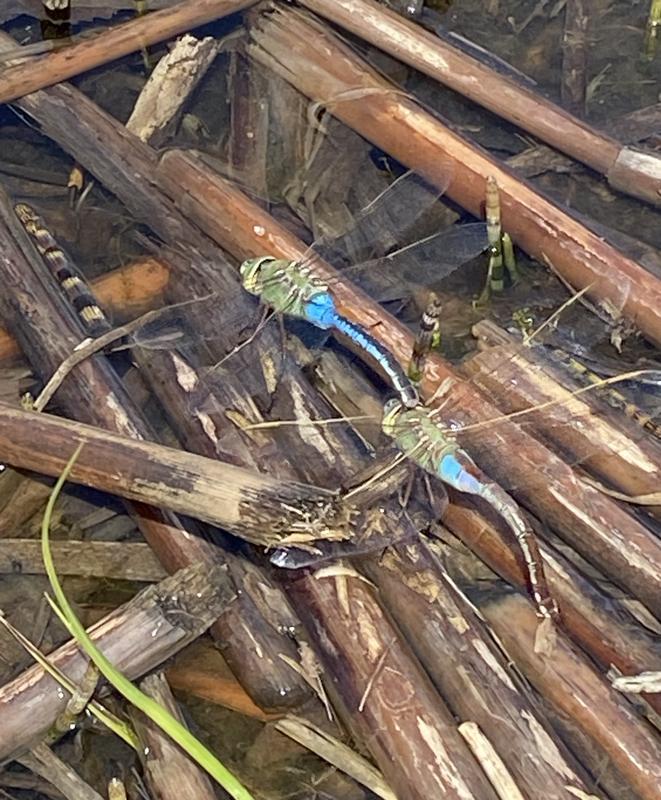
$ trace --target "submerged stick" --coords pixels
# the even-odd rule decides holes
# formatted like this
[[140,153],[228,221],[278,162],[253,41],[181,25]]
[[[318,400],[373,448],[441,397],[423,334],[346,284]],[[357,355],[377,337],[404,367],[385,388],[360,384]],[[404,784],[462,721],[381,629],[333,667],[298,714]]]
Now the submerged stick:
[[[405,631],[409,642],[458,719],[471,721],[477,724],[498,752],[526,798],[543,797],[547,800],[569,800],[573,791],[587,791],[577,766],[556,740],[544,715],[519,684],[505,655],[495,644],[473,606],[444,571],[439,569],[439,561],[422,541],[416,544],[391,549],[377,562],[371,562],[367,569],[369,577],[378,583],[382,600],[401,628]],[[529,760],[520,758],[521,753],[531,753],[535,750],[537,754]],[[507,748],[501,747],[503,731],[507,731]],[[543,730],[545,743],[542,747],[537,733]]]
[[74,637],[80,648],[115,690],[133,706],[141,711],[178,745],[224,789],[236,800],[255,800],[252,796],[229,770],[190,731],[178,716],[174,716],[154,698],[144,693],[127,678],[95,644],[76,615],[64,591],[55,570],[50,551],[50,526],[53,509],[61,491],[84,445],[80,444],[71,456],[53,489],[44,513],[41,528],[42,555],[51,588],[55,599],[51,601],[51,606],[60,620]]
[[[627,413],[626,398],[620,395],[624,407],[620,416],[614,411],[607,415],[598,414],[589,403],[600,396],[597,392],[571,397],[570,389],[559,383],[560,370],[557,363],[543,360],[545,353],[543,348],[522,348],[512,336],[492,322],[482,321],[473,328],[482,350],[462,364],[461,372],[497,401],[499,407],[507,414],[538,406],[542,409],[528,420],[550,440],[617,489],[632,495],[652,494],[661,484],[661,443],[643,434],[639,427],[623,416]],[[557,412],[566,402],[575,414],[576,424],[567,424]],[[651,512],[661,517],[661,508],[651,508]]]
[[[233,277],[221,251],[178,212],[153,182],[157,154],[76,90],[61,84],[25,98],[36,102],[42,122],[65,147],[72,146],[77,154],[75,160],[88,169],[107,189],[118,195],[136,219],[144,220],[162,240],[175,245],[189,273],[192,255],[214,266],[214,292],[235,291],[237,282]],[[171,512],[133,505],[141,532],[170,571],[199,558],[210,564],[224,558],[241,590],[240,599],[221,618],[211,631],[222,644],[224,653],[253,699],[268,709],[294,705],[309,697],[309,686],[279,658],[283,652],[296,657],[296,644],[273,621],[274,604],[268,608],[268,620],[260,600],[262,591],[279,600],[278,611],[286,605],[281,593],[266,574],[229,549],[224,553],[218,545],[199,534],[191,519],[186,524],[187,530],[181,529]],[[116,429],[117,424],[134,422],[144,439],[156,438],[126,393],[112,383],[103,358],[98,356],[79,364],[58,390],[57,400],[70,416],[101,427]],[[56,308],[34,301],[35,286],[28,297],[20,295],[23,302],[17,309],[24,313],[7,316],[34,368],[44,381],[56,370],[80,339],[63,338],[63,327]],[[22,291],[26,280],[26,265],[17,262],[13,278]],[[74,133],[71,125],[76,118],[81,124]],[[0,46],[5,46],[8,37],[0,34]],[[22,318],[24,314],[33,323],[32,328]]]
[[[114,611],[91,628],[89,634],[109,659],[131,679],[148,672],[191,643],[205,631],[232,602],[236,594],[226,566],[197,563],[140,592],[128,603]],[[0,757],[7,759],[46,732],[58,714],[64,710],[68,699],[55,682],[40,666],[34,666],[0,688],[0,714],[3,723],[0,727]],[[71,681],[79,683],[86,671],[88,660],[73,640],[49,654],[49,660],[66,674]],[[34,707],[39,707],[39,714],[34,713]]]
[[[410,800],[426,800],[443,797],[468,800],[492,800],[496,794],[475,762],[457,730],[454,717],[435,691],[417,663],[412,661],[409,646],[390,624],[373,587],[357,574],[346,578],[346,603],[342,598],[342,590],[332,574],[310,580],[298,574],[290,581],[289,591],[310,633],[312,641],[326,668],[325,686],[335,705],[343,708],[351,725],[378,755],[391,754],[391,759],[378,758],[386,780],[398,797]],[[400,732],[409,731],[409,735],[401,739]]]
[[[151,795],[166,800],[179,800],[182,796],[190,800],[215,800],[216,793],[210,779],[201,769],[182,753],[179,747],[149,719],[131,708],[130,714],[143,746],[139,754],[145,778]],[[182,725],[186,724],[184,716],[163,673],[155,673],[144,678],[140,685],[142,691],[168,710]]]
[[612,761],[619,772],[642,800],[657,800],[661,776],[661,746],[653,731],[636,713],[632,706],[613,689],[605,678],[598,675],[587,659],[566,640],[558,640],[552,659],[543,658],[535,654],[529,644],[535,625],[535,619],[525,602],[513,595],[495,602],[481,605],[481,610],[493,628],[495,633],[530,682],[546,699],[562,719],[571,721],[589,740],[587,751],[593,753],[592,773],[596,774],[604,763]]

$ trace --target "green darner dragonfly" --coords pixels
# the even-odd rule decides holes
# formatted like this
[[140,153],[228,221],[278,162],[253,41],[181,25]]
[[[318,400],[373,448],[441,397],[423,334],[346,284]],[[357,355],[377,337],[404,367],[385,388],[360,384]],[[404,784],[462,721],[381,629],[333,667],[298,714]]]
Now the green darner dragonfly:
[[524,559],[531,591],[538,615],[543,619],[553,619],[557,614],[557,606],[550,593],[544,573],[542,561],[531,525],[513,499],[497,484],[489,479],[459,445],[454,437],[444,432],[425,408],[419,405],[411,409],[405,409],[398,400],[394,399],[387,402],[384,408],[382,423],[382,430],[393,442],[400,452],[430,474],[460,492],[481,497],[502,517],[515,535]]
[[[470,381],[455,386],[442,422],[437,410],[420,405],[408,409],[396,398],[385,403],[380,427],[401,454],[376,474],[380,478],[400,461],[407,460],[460,493],[476,496],[488,504],[507,525],[518,543],[527,573],[530,592],[540,618],[551,621],[557,614],[557,607],[548,587],[542,560],[530,521],[511,494],[517,491],[523,473],[529,468],[533,485],[552,485],[560,469],[561,461],[553,456],[548,462],[535,459],[526,464],[525,459],[532,458],[524,451],[511,453],[512,475],[498,471],[499,483],[494,482],[478,465],[492,466],[506,457],[498,426],[509,419],[505,415],[473,424],[462,413],[463,399],[468,406],[470,392],[475,390]],[[572,432],[588,426],[594,413],[591,406],[584,404],[577,394],[566,392],[566,397],[551,402],[538,410],[526,409],[517,416],[518,429],[527,427],[532,419],[544,416],[551,422],[549,440],[553,438],[553,426]],[[633,459],[639,457],[637,440],[648,435],[641,427],[629,426],[626,435],[620,428],[626,420],[621,420],[613,430],[611,448],[621,448],[620,455]],[[661,370],[641,370],[630,373],[628,382],[656,390],[656,418],[661,410]],[[298,550],[281,548],[274,553],[271,560],[280,567],[295,568],[305,565],[307,558]],[[522,353],[518,352],[489,369],[498,369],[504,382],[515,381],[519,367],[513,363]],[[573,467],[591,459],[600,447],[595,444],[595,449],[578,451],[573,459],[566,459]],[[523,469],[516,463],[518,458],[524,460]],[[656,456],[661,470],[661,451]],[[587,515],[591,514],[588,506],[581,510]],[[470,454],[462,443],[467,440]],[[360,489],[353,489],[348,496],[352,496]],[[360,420],[362,430],[365,420]],[[583,493],[576,497],[590,496]]]
[[[322,237],[311,244],[302,259],[295,261],[277,259],[265,254],[243,262],[240,270],[244,290],[258,297],[267,308],[285,318],[302,320],[321,330],[338,333],[350,340],[381,368],[405,406],[412,407],[417,403],[417,393],[405,371],[387,350],[368,331],[338,313],[333,296],[333,281],[323,280],[315,273],[315,263],[319,257],[341,270],[339,280],[351,280],[380,302],[387,303],[409,297],[414,286],[426,286],[439,281],[488,248],[487,225],[481,222],[454,226],[403,247],[393,246],[437,200],[442,192],[429,186],[413,173],[409,172],[396,179],[387,189],[357,214],[353,224],[338,237]],[[176,312],[174,326],[166,314],[160,322],[135,336],[135,342],[143,347],[172,347],[185,342],[186,334],[177,335]],[[234,297],[225,297],[221,300],[230,309],[234,303]],[[230,319],[226,324],[233,325],[235,321]]]

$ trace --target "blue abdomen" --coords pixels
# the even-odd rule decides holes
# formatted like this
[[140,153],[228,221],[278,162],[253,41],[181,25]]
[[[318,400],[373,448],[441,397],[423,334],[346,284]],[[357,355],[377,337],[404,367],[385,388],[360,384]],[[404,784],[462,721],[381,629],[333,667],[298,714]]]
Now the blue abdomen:
[[400,366],[387,349],[381,346],[377,340],[359,326],[348,319],[338,314],[333,297],[328,291],[320,292],[312,296],[302,307],[303,314],[306,320],[320,329],[327,330],[332,328],[350,338],[354,343],[378,362],[398,393],[405,407],[414,407],[418,402],[417,392]]
[[332,328],[336,324],[337,316],[334,299],[328,291],[315,293],[304,305],[303,310],[304,314],[307,321],[319,328],[325,330]]
[[455,488],[459,491],[471,494],[480,494],[482,486],[480,482],[464,468],[454,454],[448,454],[443,456],[438,467],[438,475],[442,481]]

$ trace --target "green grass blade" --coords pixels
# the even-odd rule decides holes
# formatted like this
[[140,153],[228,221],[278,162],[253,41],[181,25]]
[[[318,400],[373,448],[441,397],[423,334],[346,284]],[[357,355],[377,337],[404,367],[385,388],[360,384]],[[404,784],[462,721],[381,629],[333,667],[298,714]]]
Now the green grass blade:
[[253,796],[242,785],[234,775],[184,726],[162,706],[131,683],[96,647],[75,614],[64,593],[55,570],[50,549],[49,536],[50,521],[57,498],[83,446],[82,442],[72,456],[55,485],[49,498],[42,522],[41,531],[42,555],[47,575],[58,605],[72,634],[99,671],[120,694],[148,717],[166,733],[193,759],[204,769],[236,800],[254,800]]

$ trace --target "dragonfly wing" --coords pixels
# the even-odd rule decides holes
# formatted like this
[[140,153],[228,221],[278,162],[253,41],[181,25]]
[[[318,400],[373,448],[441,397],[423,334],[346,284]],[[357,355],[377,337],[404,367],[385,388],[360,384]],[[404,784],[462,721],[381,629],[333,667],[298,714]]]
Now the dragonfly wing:
[[488,245],[485,222],[452,227],[381,258],[372,260],[343,271],[343,276],[352,281],[380,302],[389,302],[408,296],[414,286],[432,286],[486,250]]
[[[238,337],[247,332],[249,334],[257,327],[259,320],[256,302],[242,289],[237,287],[232,293],[221,295],[213,294],[164,307],[157,312],[149,315],[142,326],[131,335],[132,343],[127,346],[139,346],[146,349],[161,350],[169,350],[196,344],[202,341],[220,338],[220,330],[226,339],[235,330]],[[212,323],[215,319],[219,320],[217,327]],[[230,314],[224,312],[231,308]],[[199,331],[206,331],[203,336]]]
[[[491,474],[504,488],[515,492],[522,480],[536,476],[543,485],[557,480],[558,462],[552,459],[547,462],[515,440],[503,435],[505,424],[511,422],[544,442],[567,463],[593,472],[599,480],[610,482],[611,459],[625,459],[634,485],[636,480],[647,481],[649,477],[639,465],[659,462],[657,435],[661,435],[661,370],[630,371],[627,380],[611,378],[598,384],[579,374],[573,382],[569,372],[559,369],[546,358],[542,347],[528,347],[500,334],[501,345],[492,346],[472,357],[462,366],[462,372],[470,377],[466,385],[459,384],[451,389],[451,397],[438,397],[445,423],[458,437],[459,442],[487,474]],[[476,422],[464,415],[475,387],[494,400],[500,411],[492,419]],[[647,401],[643,409],[634,408],[644,397]],[[488,333],[485,322],[477,327]],[[622,482],[617,487],[626,492]]]
[[423,213],[433,206],[450,183],[452,170],[448,167],[446,176],[441,185],[432,186],[411,170],[399,177],[382,192],[365,205],[354,217],[350,227],[337,237],[321,237],[310,246],[310,252],[315,252],[334,265],[343,266],[376,253],[382,254],[401,241],[403,236]]

